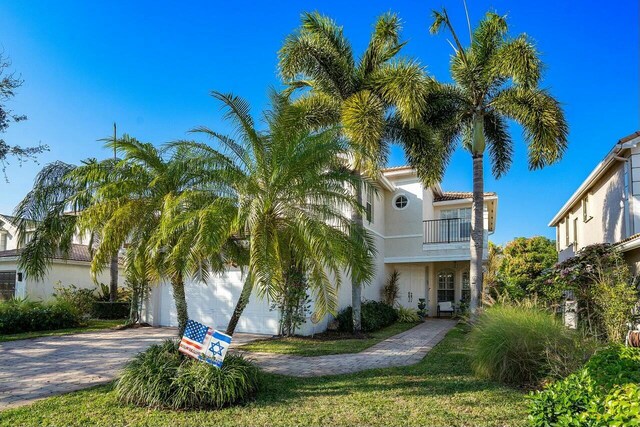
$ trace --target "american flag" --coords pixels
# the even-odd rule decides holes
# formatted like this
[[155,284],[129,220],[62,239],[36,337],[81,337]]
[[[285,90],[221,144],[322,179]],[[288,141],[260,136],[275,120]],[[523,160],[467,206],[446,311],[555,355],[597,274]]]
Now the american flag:
[[179,345],[179,351],[186,355],[197,359],[203,352],[206,347],[206,344],[215,331],[211,328],[193,320],[188,320],[183,337]]

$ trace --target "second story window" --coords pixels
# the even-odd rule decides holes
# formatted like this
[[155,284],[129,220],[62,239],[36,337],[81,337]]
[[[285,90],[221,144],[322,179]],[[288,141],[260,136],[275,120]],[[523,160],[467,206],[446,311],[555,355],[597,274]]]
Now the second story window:
[[404,209],[408,205],[409,201],[407,197],[403,194],[396,196],[393,203],[395,207],[396,208],[400,210]]
[[0,251],[4,251],[7,250],[7,244],[8,236],[6,232],[2,233],[0,233]]
[[588,222],[593,217],[589,215],[589,195],[587,194],[582,201],[582,210],[583,222]]
[[578,243],[578,218],[575,218],[573,222],[573,243],[576,249],[577,249]]
[[372,188],[366,190],[366,194],[365,213],[366,219],[369,223],[373,223],[374,219],[374,192]]
[[567,217],[564,222],[565,226],[565,247],[569,247],[571,243],[570,240],[570,232],[569,228],[570,226],[569,222],[569,217]]

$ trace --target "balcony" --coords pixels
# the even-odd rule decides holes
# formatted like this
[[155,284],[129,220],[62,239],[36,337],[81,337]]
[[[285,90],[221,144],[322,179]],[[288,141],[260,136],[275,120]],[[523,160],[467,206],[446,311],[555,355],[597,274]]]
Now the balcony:
[[428,220],[423,221],[424,239],[423,241],[424,245],[458,243],[470,241],[471,223],[469,219],[459,218],[448,218],[450,219]]

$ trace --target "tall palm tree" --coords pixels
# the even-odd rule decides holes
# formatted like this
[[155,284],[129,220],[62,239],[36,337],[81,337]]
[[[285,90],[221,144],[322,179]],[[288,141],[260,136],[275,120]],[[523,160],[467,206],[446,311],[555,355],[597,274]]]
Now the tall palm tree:
[[[286,39],[279,53],[279,69],[290,94],[296,91],[301,95],[293,103],[307,111],[304,120],[308,125],[318,128],[340,125],[350,147],[354,175],[364,172],[370,177],[374,177],[380,165],[385,165],[388,148],[388,138],[401,142],[405,133],[397,131],[390,133],[390,129],[403,125],[418,125],[426,101],[428,81],[423,68],[417,62],[397,58],[405,43],[400,41],[400,22],[395,14],[386,14],[377,19],[367,49],[357,61],[349,42],[344,36],[342,28],[329,18],[315,12],[303,14],[301,26]],[[361,284],[356,277],[351,277],[354,334],[361,333]],[[352,217],[353,223],[359,228],[363,222],[361,210],[354,209]],[[356,188],[357,202],[362,205],[362,189]],[[419,132],[412,135],[418,139],[423,135]]]
[[259,131],[249,113],[249,104],[234,95],[212,92],[213,97],[220,101],[226,111],[225,118],[234,125],[234,138],[203,127],[194,130],[212,138],[215,146],[185,141],[177,143],[183,150],[191,152],[192,163],[199,163],[203,175],[211,174],[209,180],[222,180],[228,184],[226,198],[219,187],[220,209],[204,202],[200,192],[185,193],[183,198],[176,201],[183,209],[166,228],[171,229],[194,218],[203,226],[200,234],[207,236],[223,236],[220,217],[224,211],[236,212],[229,231],[238,240],[246,243],[248,251],[248,268],[243,288],[226,333],[233,334],[239,318],[254,290],[261,297],[278,295],[288,282],[287,274],[292,268],[305,274],[315,298],[314,318],[318,319],[328,311],[335,314],[337,307],[337,289],[341,281],[341,271],[345,269],[362,284],[371,280],[373,273],[372,254],[374,250],[371,238],[363,228],[351,222],[344,210],[361,209],[352,194],[352,188],[362,185],[362,178],[353,175],[346,166],[347,146],[335,127],[313,133],[300,123],[300,110],[291,106],[285,96],[273,95],[272,110],[265,114],[266,130]]
[[451,73],[454,83],[433,86],[428,99],[428,112],[423,120],[440,128],[437,134],[441,148],[436,156],[421,148],[419,142],[409,140],[409,156],[420,174],[432,176],[434,169],[441,174],[459,139],[473,158],[473,192],[472,227],[470,243],[471,257],[470,270],[471,292],[470,311],[475,314],[481,297],[483,279],[484,203],[483,158],[487,148],[492,164],[492,173],[498,179],[510,169],[513,155],[513,143],[508,127],[508,121],[513,120],[521,126],[528,149],[529,169],[538,169],[558,161],[567,147],[568,127],[560,103],[540,86],[543,66],[540,55],[527,35],[521,34],[514,38],[509,36],[506,18],[489,11],[471,35],[471,44],[464,48],[444,8],[441,12],[434,11],[430,31],[434,34],[445,28],[449,30],[454,40],[454,53],[451,59]]

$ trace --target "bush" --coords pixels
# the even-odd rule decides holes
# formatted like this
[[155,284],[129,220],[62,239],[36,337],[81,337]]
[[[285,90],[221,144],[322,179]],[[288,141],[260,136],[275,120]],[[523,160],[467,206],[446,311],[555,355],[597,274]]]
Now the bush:
[[74,306],[67,302],[63,301],[56,301],[45,303],[23,299],[14,299],[0,303],[0,333],[7,334],[36,331],[60,329],[78,327],[80,324],[81,318]]
[[[398,318],[398,314],[392,306],[383,302],[373,301],[367,301],[361,304],[361,324],[363,332],[371,332],[379,330],[396,322]],[[337,318],[340,331],[349,332],[353,330],[352,311],[352,307],[348,307],[340,312]]]
[[92,316],[93,304],[96,300],[95,289],[79,288],[72,284],[67,287],[61,286],[55,287],[54,297],[58,300],[69,304],[74,307],[82,318],[89,318]]
[[410,309],[403,307],[396,308],[398,316],[398,322],[405,323],[412,323],[419,322],[421,319],[415,310]]
[[399,297],[399,280],[400,274],[395,268],[391,274],[390,274],[388,282],[386,283],[381,292],[382,301],[388,305],[395,306]]
[[97,301],[92,303],[92,317],[99,319],[125,319],[129,317],[130,311],[130,302],[107,302]]
[[547,385],[544,390],[532,393],[528,419],[533,426],[544,426],[553,425],[572,426],[591,425],[595,426],[616,425],[631,425],[628,421],[638,421],[640,406],[640,349],[615,345],[596,353],[580,371],[560,381]]
[[183,356],[178,352],[177,342],[168,340],[161,344],[154,345],[138,355],[126,365],[116,387],[118,398],[124,403],[155,408],[180,409],[216,409],[243,402],[255,395],[260,385],[260,372],[257,367],[239,356],[227,355],[221,369],[219,369],[206,363]]
[[589,346],[583,347],[580,340],[575,339],[574,332],[569,330],[552,314],[534,306],[524,306],[496,305],[482,312],[470,336],[472,347],[472,366],[478,376],[513,385],[529,385],[538,383],[543,379],[555,373],[558,369],[556,362],[568,367],[561,368],[563,372],[582,365],[588,356]]

